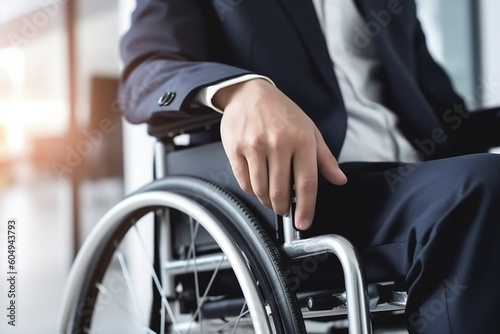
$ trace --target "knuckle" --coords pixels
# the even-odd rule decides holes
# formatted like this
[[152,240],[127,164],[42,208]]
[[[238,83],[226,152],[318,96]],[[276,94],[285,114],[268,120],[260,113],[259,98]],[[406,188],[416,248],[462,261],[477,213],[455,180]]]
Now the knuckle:
[[283,189],[273,189],[270,193],[270,199],[274,202],[282,202],[287,201],[289,196],[287,191]]
[[273,134],[269,139],[269,146],[277,150],[284,148],[287,142],[287,141],[284,137],[277,134]]
[[296,189],[300,191],[309,193],[316,192],[317,186],[317,179],[313,177],[307,177],[302,179],[295,182]]
[[240,141],[232,143],[233,149],[236,154],[241,155],[242,155],[243,151],[244,153],[247,145],[245,141]]
[[288,214],[289,210],[289,202],[287,201],[288,202],[276,203],[273,202],[273,208],[275,212],[281,215],[285,215]]
[[265,146],[264,140],[259,136],[254,136],[256,137],[251,137],[246,139],[242,145],[242,149],[245,151],[260,151],[264,150]]
[[308,146],[312,144],[313,142],[311,135],[306,131],[302,130],[299,130],[295,135],[295,139],[296,143],[300,146]]
[[228,148],[228,145],[225,146],[226,152],[228,156],[228,157],[232,155],[235,156],[242,155],[242,154],[244,147],[241,143],[235,143],[232,148]]

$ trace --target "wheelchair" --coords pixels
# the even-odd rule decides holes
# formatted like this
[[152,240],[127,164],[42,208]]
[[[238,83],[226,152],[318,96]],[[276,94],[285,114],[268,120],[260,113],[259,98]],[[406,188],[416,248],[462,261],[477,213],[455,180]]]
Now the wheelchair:
[[[242,191],[235,180],[218,137],[219,114],[205,113],[194,117],[183,115],[159,115],[148,127],[149,134],[156,137],[153,181],[125,198],[102,217],[83,244],[73,263],[65,289],[58,322],[58,333],[280,333],[315,333],[319,325],[324,325],[317,332],[325,333],[324,323],[332,324],[327,333],[344,332],[366,334],[373,333],[372,321],[379,315],[394,317],[404,314],[407,294],[393,282],[366,282],[360,257],[350,241],[339,235],[325,235],[303,238],[293,225],[293,196],[289,216],[279,216],[262,206],[258,200]],[[322,282],[316,273],[318,267],[332,265],[332,270],[341,270],[338,282]],[[500,123],[500,111],[484,113],[485,124]],[[119,315],[111,331],[102,325],[110,320],[109,312]],[[188,144],[179,144],[178,139],[187,133],[191,139]]]

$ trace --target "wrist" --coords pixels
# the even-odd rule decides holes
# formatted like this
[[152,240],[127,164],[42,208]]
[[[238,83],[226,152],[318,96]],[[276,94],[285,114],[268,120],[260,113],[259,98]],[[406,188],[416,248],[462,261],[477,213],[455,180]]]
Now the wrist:
[[268,81],[260,78],[256,78],[225,87],[219,90],[215,94],[212,99],[213,105],[219,109],[224,110],[229,104],[232,100],[247,93],[252,91],[257,92],[255,90],[263,87],[266,89],[268,85],[272,86],[272,84]]

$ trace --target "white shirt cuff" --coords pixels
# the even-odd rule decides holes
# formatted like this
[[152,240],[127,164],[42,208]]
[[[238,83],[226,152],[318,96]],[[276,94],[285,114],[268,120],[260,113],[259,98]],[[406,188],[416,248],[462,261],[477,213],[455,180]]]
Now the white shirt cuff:
[[221,89],[235,84],[254,79],[260,78],[268,81],[274,85],[274,82],[270,79],[264,76],[255,74],[247,74],[237,77],[209,86],[202,88],[195,97],[193,104],[198,105],[207,106],[215,110],[220,113],[224,111],[214,106],[212,102],[212,99],[217,92]]

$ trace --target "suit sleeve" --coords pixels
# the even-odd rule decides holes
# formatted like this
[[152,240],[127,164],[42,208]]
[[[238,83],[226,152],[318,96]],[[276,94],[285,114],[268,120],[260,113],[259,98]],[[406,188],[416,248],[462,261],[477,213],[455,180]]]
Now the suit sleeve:
[[[146,122],[154,113],[163,112],[188,111],[193,109],[196,104],[192,103],[199,89],[235,77],[251,73],[247,70],[211,61],[207,36],[206,17],[198,0],[138,0],[131,19],[131,26],[122,39],[120,45],[120,52],[123,63],[119,91],[119,101],[125,117],[130,122],[136,124]],[[166,93],[170,94],[167,103],[158,102]]]

